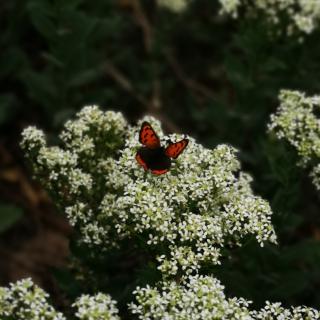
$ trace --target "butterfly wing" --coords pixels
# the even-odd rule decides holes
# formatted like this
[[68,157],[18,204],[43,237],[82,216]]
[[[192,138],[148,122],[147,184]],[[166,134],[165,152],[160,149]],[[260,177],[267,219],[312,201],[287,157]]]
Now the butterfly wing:
[[170,170],[168,169],[155,169],[150,171],[152,172],[150,173],[157,175],[161,175],[166,173]]
[[165,150],[165,155],[171,158],[175,159],[181,154],[188,144],[189,142],[189,140],[185,138],[185,139],[182,140],[175,143],[170,143],[166,149]]
[[144,170],[148,170],[147,164],[146,163],[141,154],[142,153],[138,151],[136,154],[136,157],[135,157],[137,161],[144,169]]
[[143,122],[139,133],[139,142],[144,145],[148,148],[153,149],[160,148],[160,140],[156,133],[150,124],[151,123],[145,122]]

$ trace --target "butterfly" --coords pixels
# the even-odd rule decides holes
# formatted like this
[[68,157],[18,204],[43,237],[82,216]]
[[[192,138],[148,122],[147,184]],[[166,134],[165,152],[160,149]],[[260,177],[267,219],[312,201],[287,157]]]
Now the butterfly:
[[139,133],[139,142],[145,146],[139,148],[136,154],[136,159],[139,164],[146,170],[151,170],[151,173],[158,175],[164,174],[168,172],[171,166],[171,159],[175,159],[181,154],[188,144],[189,140],[185,138],[175,143],[169,141],[169,145],[166,148],[160,145],[160,140],[150,123],[146,122],[143,122]]

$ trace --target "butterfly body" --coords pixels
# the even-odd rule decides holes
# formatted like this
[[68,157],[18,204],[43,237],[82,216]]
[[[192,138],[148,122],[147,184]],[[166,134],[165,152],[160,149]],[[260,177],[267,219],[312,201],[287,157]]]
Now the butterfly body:
[[159,137],[157,135],[150,124],[148,122],[144,122],[141,127],[139,135],[139,140],[144,146],[138,149],[136,156],[137,162],[146,170],[150,170],[153,174],[158,175],[164,174],[170,169],[171,165],[171,158],[176,159],[182,152],[188,144],[188,139],[184,139],[178,142],[174,143],[170,142],[166,148],[161,146]]
[[155,149],[150,149],[146,147],[142,147],[138,150],[137,154],[138,153],[145,163],[147,168],[151,170],[169,170],[171,166],[171,160],[165,153],[165,149],[166,148],[162,147]]

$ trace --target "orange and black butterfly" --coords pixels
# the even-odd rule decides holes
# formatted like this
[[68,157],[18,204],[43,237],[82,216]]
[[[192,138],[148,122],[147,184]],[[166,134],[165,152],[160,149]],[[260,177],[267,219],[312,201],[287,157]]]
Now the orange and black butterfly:
[[146,170],[151,170],[152,174],[159,175],[166,173],[170,169],[171,165],[171,159],[175,159],[181,154],[188,144],[189,140],[185,138],[175,143],[170,142],[168,146],[165,148],[161,146],[159,138],[154,130],[151,125],[147,122],[143,122],[139,134],[139,142],[145,146],[137,150],[136,158],[137,162]]

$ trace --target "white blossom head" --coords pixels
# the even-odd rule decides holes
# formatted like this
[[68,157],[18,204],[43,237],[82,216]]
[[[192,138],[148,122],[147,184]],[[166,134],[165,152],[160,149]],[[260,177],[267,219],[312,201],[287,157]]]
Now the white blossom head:
[[108,295],[100,293],[93,296],[83,295],[78,298],[72,306],[77,309],[76,315],[78,319],[83,320],[120,320],[120,317],[118,315],[118,310],[116,306],[116,302]]
[[10,284],[10,287],[0,287],[0,319],[39,320],[67,320],[61,313],[56,311],[47,301],[49,296],[41,288],[34,284],[30,278],[28,278]]

